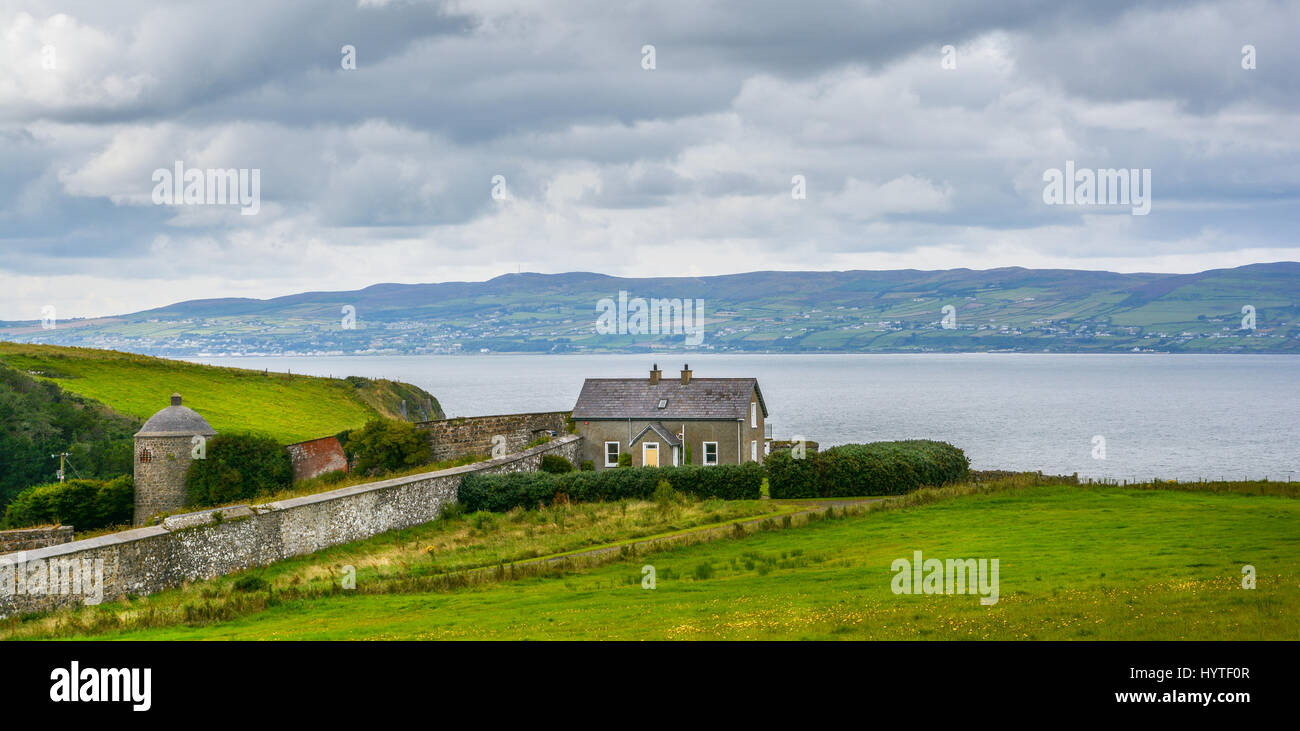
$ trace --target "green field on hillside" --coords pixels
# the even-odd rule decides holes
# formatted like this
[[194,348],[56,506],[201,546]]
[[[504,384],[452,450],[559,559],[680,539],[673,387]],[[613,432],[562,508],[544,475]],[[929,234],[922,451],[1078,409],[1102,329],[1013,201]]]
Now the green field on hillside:
[[[436,531],[431,551],[410,550],[428,536],[407,533],[405,541],[382,537],[283,564],[132,601],[9,626],[12,636],[73,635],[81,625],[106,638],[157,639],[952,639],[1300,639],[1300,502],[1296,498],[1197,491],[1041,485],[953,497],[922,505],[880,510],[616,559],[609,564],[478,583],[435,587],[407,578],[422,571],[516,560],[518,550],[491,537],[544,520],[547,536],[567,533],[553,524],[615,506],[557,506],[542,519],[521,510],[509,516],[464,516],[417,529]],[[928,559],[1000,559],[999,601],[986,607],[972,594],[894,594],[892,563],[919,550]],[[337,576],[341,563],[366,567],[369,555],[379,562],[378,571],[359,571],[357,589],[312,594],[298,589]],[[1242,588],[1242,568],[1250,564],[1257,573],[1257,589]],[[642,566],[655,566],[657,587],[642,589]],[[254,584],[247,593],[231,589],[240,580]],[[613,527],[600,532],[613,539],[625,532]],[[472,550],[474,561],[461,561],[461,550]],[[248,576],[265,577],[263,588]]]
[[0,363],[58,385],[62,389],[100,402],[120,413],[146,418],[168,405],[172,392],[182,393],[185,405],[199,411],[218,432],[254,432],[272,437],[285,444],[323,436],[363,425],[366,421],[379,415],[397,419],[403,397],[412,409],[430,400],[438,418],[442,415],[435,398],[412,385],[390,381],[366,379],[333,379],[200,365],[114,351],[0,342]]

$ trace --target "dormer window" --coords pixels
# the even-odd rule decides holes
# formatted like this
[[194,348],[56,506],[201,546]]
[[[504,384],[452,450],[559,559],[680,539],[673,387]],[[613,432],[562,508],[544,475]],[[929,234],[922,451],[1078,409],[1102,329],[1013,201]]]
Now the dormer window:
[[660,399],[657,406],[658,409],[663,409],[667,407],[668,401],[667,399]]

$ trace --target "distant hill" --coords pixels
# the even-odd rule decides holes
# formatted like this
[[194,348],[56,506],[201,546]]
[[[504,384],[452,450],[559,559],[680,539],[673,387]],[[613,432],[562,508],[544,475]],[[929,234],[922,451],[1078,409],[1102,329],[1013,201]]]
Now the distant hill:
[[[80,406],[114,416],[112,434],[130,436],[142,421],[169,404],[170,393],[181,392],[185,404],[200,412],[218,432],[255,432],[289,443],[333,434],[359,426],[378,416],[400,419],[403,399],[410,419],[440,418],[444,415],[436,398],[416,386],[400,382],[353,377],[336,379],[207,366],[113,351],[0,342],[0,369],[11,371],[12,389],[30,390],[29,381],[56,386]],[[42,425],[36,421],[27,428],[30,433],[42,432]],[[126,466],[129,471],[131,453],[128,446]],[[58,401],[57,392],[47,400]],[[116,422],[125,418],[125,426]]]
[[[46,331],[37,322],[0,323],[0,337],[18,341],[83,345],[165,355],[360,353],[548,352],[621,352],[698,349],[715,352],[923,352],[927,351],[1300,353],[1300,262],[1279,262],[1181,275],[1174,274],[1004,268],[990,270],[786,272],[771,271],[709,277],[622,278],[593,273],[509,274],[486,281],[431,284],[380,284],[351,292],[311,292],[270,299],[196,299],[117,317],[62,322]],[[705,321],[703,341],[692,347],[681,334],[600,334],[595,325],[601,298],[617,299],[621,290],[631,297],[703,300]],[[1255,329],[1242,328],[1251,307]],[[345,308],[355,313],[354,327],[345,321]],[[953,315],[944,323],[944,307]]]

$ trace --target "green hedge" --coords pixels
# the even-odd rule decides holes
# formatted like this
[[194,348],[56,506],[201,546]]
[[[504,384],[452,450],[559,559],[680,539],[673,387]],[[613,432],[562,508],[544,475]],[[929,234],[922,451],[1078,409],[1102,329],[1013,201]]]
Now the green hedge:
[[652,500],[658,481],[665,480],[677,491],[694,496],[732,500],[759,499],[764,470],[758,462],[739,465],[659,467],[616,469],[600,471],[578,471],[556,474],[542,472],[495,474],[468,473],[462,480],[458,500],[470,511],[483,510],[503,513],[517,506],[529,508],[550,504],[559,493],[579,502],[610,501],[624,499]]
[[34,486],[23,491],[8,505],[0,525],[5,528],[18,528],[48,524],[70,525],[78,531],[88,531],[120,525],[129,525],[133,519],[134,486],[131,475],[123,475],[111,480],[76,479],[65,482]]
[[968,479],[969,461],[961,450],[947,443],[927,440],[902,441],[843,445],[807,455],[804,459],[794,459],[789,450],[773,451],[766,460],[771,498],[816,498],[903,494],[924,486],[936,486]]

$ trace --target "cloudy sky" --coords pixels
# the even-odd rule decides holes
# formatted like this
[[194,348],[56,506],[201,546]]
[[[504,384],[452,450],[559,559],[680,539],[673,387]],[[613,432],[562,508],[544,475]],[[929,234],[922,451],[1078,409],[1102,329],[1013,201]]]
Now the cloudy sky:
[[[394,282],[480,280],[511,271],[595,271],[627,275],[706,275],[765,269],[1058,267],[1179,272],[1300,258],[1300,3],[1229,0],[1202,3],[1029,1],[982,3],[750,0],[408,2],[0,0],[0,319],[38,319],[48,303],[64,318],[128,312],[190,298],[275,295]],[[1131,207],[1046,205],[1043,173],[1069,160],[1080,168],[1150,169],[1151,214],[1132,216]],[[260,170],[261,206],[254,216],[234,205],[155,205],[153,174],[180,161],[187,168]],[[806,198],[793,196],[795,175],[806,180]],[[1256,68],[1242,68],[1248,44]]]

